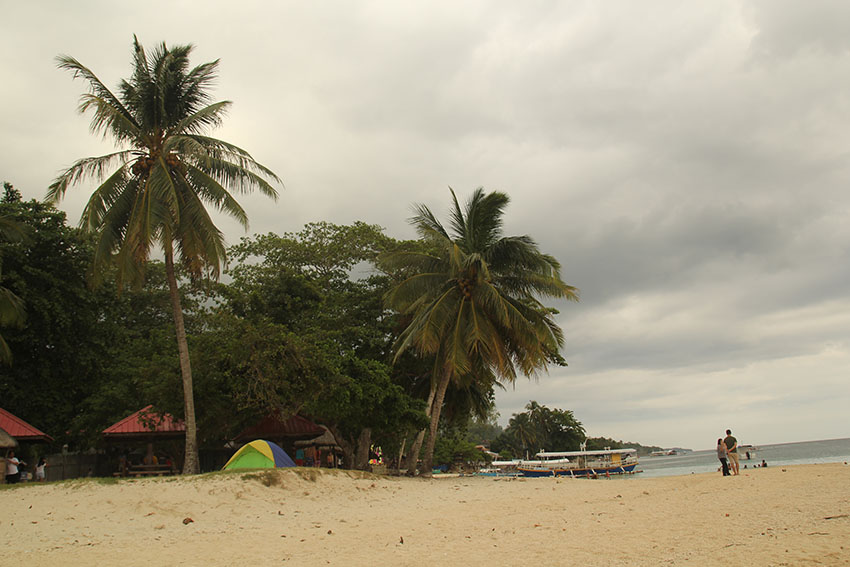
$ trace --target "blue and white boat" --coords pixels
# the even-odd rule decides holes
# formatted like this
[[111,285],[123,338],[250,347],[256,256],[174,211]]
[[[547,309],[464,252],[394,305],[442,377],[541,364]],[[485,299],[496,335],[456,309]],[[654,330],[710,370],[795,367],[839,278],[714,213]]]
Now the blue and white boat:
[[547,477],[554,476],[577,477],[588,477],[609,476],[613,474],[633,474],[638,464],[636,449],[606,449],[604,450],[557,452],[541,452],[536,454],[537,460],[523,460],[516,469],[525,477]]

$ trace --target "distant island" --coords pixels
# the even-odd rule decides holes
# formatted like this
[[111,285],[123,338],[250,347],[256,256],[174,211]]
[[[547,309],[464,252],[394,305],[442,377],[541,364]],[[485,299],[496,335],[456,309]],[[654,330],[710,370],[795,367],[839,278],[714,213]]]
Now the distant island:
[[598,450],[606,448],[618,449],[621,448],[631,448],[636,449],[639,456],[675,455],[689,453],[693,450],[679,447],[669,448],[664,448],[657,446],[646,446],[636,442],[624,441],[601,437],[593,437],[586,440],[588,450]]

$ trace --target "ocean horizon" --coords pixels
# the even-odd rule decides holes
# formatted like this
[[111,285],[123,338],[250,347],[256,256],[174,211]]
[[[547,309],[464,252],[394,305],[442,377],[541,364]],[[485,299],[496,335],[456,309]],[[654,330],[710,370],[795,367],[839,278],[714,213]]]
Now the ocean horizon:
[[[740,458],[740,470],[757,468],[764,459],[768,467],[789,465],[840,462],[850,462],[850,438],[833,439],[762,445],[756,445],[754,450],[750,450],[750,459],[746,459],[746,454],[742,452]],[[718,471],[720,465],[714,449],[689,452],[677,455],[653,457],[647,456],[641,457],[638,468],[641,472],[637,476],[645,478],[694,474]]]

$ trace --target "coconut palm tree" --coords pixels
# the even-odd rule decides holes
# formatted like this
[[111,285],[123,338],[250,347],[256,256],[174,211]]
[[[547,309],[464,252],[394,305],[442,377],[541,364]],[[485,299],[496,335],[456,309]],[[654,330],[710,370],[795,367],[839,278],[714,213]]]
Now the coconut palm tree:
[[280,182],[275,174],[255,161],[246,150],[205,134],[220,123],[231,102],[212,102],[208,91],[217,74],[218,60],[190,68],[191,45],[167,47],[163,42],[148,55],[134,36],[133,77],[121,81],[117,95],[110,91],[92,71],[70,56],[57,57],[58,66],[87,81],[91,92],[81,96],[79,112],[93,111],[91,130],[113,138],[118,151],[103,156],[80,159],[60,175],[48,189],[48,200],[60,201],[69,186],[91,177],[100,182],[85,207],[80,225],[97,235],[95,265],[116,264],[119,284],[139,282],[143,278],[145,265],[155,247],[163,251],[172,301],[184,395],[186,446],[184,473],[199,472],[191,368],[175,267],[175,255],[191,278],[218,277],[226,253],[223,235],[210,218],[207,205],[235,218],[247,229],[247,215],[230,192],[246,193],[255,189],[274,199],[278,194],[270,182]]
[[510,198],[501,192],[486,193],[479,187],[462,210],[452,190],[453,209],[448,231],[427,207],[419,204],[411,222],[433,253],[404,251],[383,255],[382,260],[388,268],[413,272],[389,291],[385,298],[387,305],[410,317],[410,322],[395,342],[396,358],[410,348],[421,356],[434,356],[429,434],[422,471],[430,475],[436,433],[447,387],[451,381],[469,375],[494,376],[504,381],[513,382],[519,373],[532,376],[560,359],[558,352],[563,343],[563,335],[553,318],[554,312],[541,304],[538,296],[577,300],[577,290],[561,281],[560,265],[556,259],[539,251],[535,242],[529,236],[503,236],[502,217]]

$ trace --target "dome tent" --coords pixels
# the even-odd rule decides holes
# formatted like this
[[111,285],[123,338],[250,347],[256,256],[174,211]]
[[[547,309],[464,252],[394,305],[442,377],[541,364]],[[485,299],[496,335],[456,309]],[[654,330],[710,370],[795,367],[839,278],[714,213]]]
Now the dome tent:
[[256,468],[275,468],[296,467],[295,463],[286,453],[283,449],[276,444],[272,442],[264,440],[256,440],[242,446],[230,459],[224,466],[222,470]]

